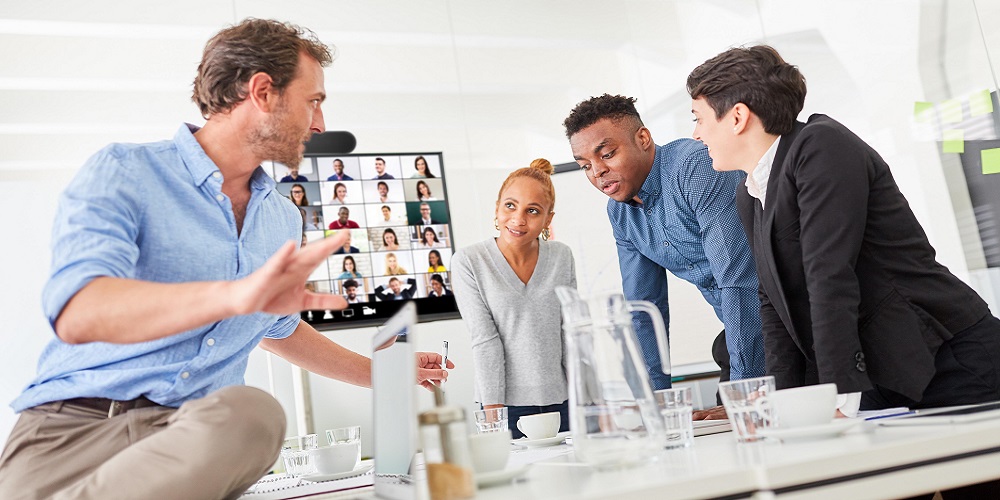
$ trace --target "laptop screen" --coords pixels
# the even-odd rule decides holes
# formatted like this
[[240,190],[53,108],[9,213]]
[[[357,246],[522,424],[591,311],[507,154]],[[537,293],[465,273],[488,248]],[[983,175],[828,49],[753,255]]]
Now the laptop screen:
[[[416,306],[409,302],[382,326],[373,339],[372,374],[374,429],[375,489],[376,495],[387,498],[402,499],[416,498],[411,466],[418,447],[416,404],[416,369],[413,345],[414,337],[414,327],[417,321]],[[390,341],[394,341],[389,347],[381,347]]]

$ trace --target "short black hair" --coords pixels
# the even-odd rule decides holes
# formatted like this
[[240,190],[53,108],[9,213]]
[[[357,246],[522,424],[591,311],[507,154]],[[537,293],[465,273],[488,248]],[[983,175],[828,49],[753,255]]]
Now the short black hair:
[[739,103],[745,104],[760,120],[766,133],[783,136],[794,129],[797,117],[803,108],[807,90],[805,79],[796,66],[787,63],[774,48],[766,45],[756,46],[731,48],[708,60],[693,70],[688,77],[686,87],[692,99],[703,98],[715,112],[717,121]]
[[347,280],[343,282],[343,287],[346,288],[357,288],[359,284],[356,280],[352,279]]
[[638,126],[644,126],[635,105],[635,98],[618,95],[603,94],[597,97],[593,97],[576,105],[567,118],[563,122],[567,138],[570,138],[578,132],[605,118],[615,121],[619,121],[625,118],[630,118],[635,120]]
[[444,285],[443,277],[439,274],[432,274],[430,278],[431,281],[435,281],[440,283],[440,284]]

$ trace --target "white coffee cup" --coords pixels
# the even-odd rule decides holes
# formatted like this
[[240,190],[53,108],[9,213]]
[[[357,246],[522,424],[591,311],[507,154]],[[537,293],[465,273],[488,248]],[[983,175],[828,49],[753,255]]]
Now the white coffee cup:
[[469,445],[474,469],[476,473],[484,473],[505,469],[509,458],[511,447],[511,434],[509,430],[482,433],[469,436]]
[[355,469],[360,463],[360,442],[349,442],[347,443],[340,443],[314,449],[309,451],[317,473],[322,474],[333,474],[351,471]]
[[551,412],[519,417],[517,423],[517,427],[529,440],[542,439],[554,437],[559,432],[561,418],[559,412]]
[[763,417],[779,428],[791,428],[829,424],[833,420],[836,409],[837,395],[837,386],[831,383],[777,390],[755,401],[755,406]]

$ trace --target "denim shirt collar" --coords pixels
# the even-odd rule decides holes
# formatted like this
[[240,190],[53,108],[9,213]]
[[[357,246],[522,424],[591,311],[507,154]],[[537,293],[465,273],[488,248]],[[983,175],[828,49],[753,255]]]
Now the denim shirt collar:
[[[219,168],[207,154],[194,136],[200,127],[185,122],[178,130],[174,137],[174,141],[177,146],[184,164],[191,176],[193,184],[201,187],[214,173],[219,172]],[[251,177],[250,184],[252,189],[256,191],[270,190],[276,186],[276,182],[264,171],[262,167],[258,165]]]
[[[648,204],[649,200],[659,197],[661,193],[661,170],[660,166],[661,158],[661,147],[654,145],[656,153],[649,173],[639,190],[638,195],[644,204]],[[627,203],[632,206],[642,206],[630,199]]]

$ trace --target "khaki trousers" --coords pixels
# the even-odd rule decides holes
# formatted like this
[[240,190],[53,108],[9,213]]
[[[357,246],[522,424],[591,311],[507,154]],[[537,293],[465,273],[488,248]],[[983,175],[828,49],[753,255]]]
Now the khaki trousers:
[[108,419],[107,413],[58,402],[44,404],[22,412],[0,457],[0,498],[7,500],[48,498],[63,499],[211,499],[236,498],[269,470],[277,458],[285,432],[285,416],[280,404],[268,394],[258,389],[244,386],[233,386],[216,391],[203,398],[186,402],[180,408],[152,407],[134,409]]

